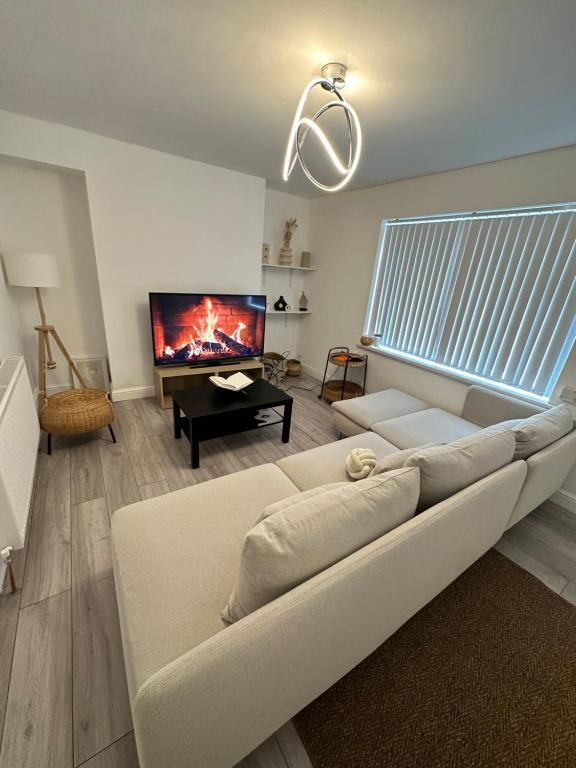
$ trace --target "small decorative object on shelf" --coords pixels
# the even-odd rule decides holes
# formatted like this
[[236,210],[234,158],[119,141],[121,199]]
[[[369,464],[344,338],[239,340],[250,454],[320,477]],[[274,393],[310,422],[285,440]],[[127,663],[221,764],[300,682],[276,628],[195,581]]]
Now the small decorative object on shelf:
[[284,298],[283,296],[280,296],[278,300],[274,303],[274,310],[277,311],[285,312],[288,306],[288,304]]
[[[340,400],[350,399],[364,395],[365,391],[368,355],[349,352],[349,347],[342,346],[330,348],[327,355],[322,387],[318,399],[323,398],[330,403]],[[349,373],[353,369],[363,370],[363,378],[362,385],[348,379]],[[344,368],[342,379],[333,378],[338,368]],[[327,380],[328,368],[330,364],[336,367],[333,374]]]
[[308,311],[308,307],[309,303],[308,299],[303,290],[302,292],[299,301],[299,311],[305,312]]
[[269,264],[270,262],[270,245],[267,243],[263,243],[262,250],[262,263],[265,264]]
[[368,335],[362,335],[360,339],[360,342],[363,346],[368,347],[373,345],[375,340],[376,339],[372,336]]
[[300,266],[307,269],[311,268],[311,253],[307,251],[302,251],[301,256],[301,262]]
[[279,262],[281,265],[290,266],[293,264],[293,258],[294,256],[293,251],[290,245],[293,234],[297,227],[297,220],[294,218],[290,218],[286,223],[284,227],[283,238],[283,246],[280,250]]

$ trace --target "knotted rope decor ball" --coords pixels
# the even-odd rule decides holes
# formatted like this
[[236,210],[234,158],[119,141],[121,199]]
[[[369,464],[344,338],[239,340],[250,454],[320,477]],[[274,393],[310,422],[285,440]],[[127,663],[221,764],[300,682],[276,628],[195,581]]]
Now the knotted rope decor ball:
[[353,480],[358,480],[363,479],[369,476],[376,463],[376,457],[373,451],[369,449],[359,448],[355,448],[348,455],[345,462],[345,469],[348,476]]

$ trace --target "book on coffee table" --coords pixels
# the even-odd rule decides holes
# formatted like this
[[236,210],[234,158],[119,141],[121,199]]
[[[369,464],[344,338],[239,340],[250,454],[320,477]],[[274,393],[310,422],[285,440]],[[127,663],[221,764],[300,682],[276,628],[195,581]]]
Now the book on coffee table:
[[210,376],[209,379],[211,383],[220,388],[230,391],[239,392],[253,383],[253,380],[241,372],[238,372],[227,378],[219,376]]

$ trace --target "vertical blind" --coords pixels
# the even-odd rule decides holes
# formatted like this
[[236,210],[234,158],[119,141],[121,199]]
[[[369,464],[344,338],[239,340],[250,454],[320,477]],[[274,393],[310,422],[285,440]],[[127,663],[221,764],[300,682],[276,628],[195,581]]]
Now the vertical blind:
[[378,336],[378,345],[544,397],[549,397],[576,338],[576,206],[567,206],[550,209],[525,210],[383,222],[366,321],[366,333]]

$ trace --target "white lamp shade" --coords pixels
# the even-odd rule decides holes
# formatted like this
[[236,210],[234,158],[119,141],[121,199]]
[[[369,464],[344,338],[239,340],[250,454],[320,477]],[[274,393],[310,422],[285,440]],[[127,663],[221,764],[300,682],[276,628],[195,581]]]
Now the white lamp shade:
[[20,252],[8,252],[3,254],[4,267],[8,284],[14,286],[46,288],[60,287],[60,274],[57,257],[51,254]]

